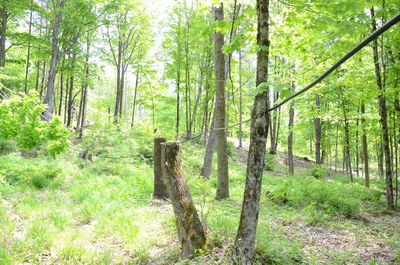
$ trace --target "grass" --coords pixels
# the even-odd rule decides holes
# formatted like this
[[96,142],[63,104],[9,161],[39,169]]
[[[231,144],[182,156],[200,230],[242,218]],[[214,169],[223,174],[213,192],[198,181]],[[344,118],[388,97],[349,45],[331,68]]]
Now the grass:
[[[208,235],[215,247],[211,250],[201,251],[194,260],[179,260],[180,250],[172,209],[169,203],[152,200],[152,183],[151,151],[152,141],[144,129],[133,131],[107,131],[100,135],[93,135],[88,139],[102,139],[97,142],[77,142],[70,151],[56,159],[43,156],[35,158],[24,158],[15,150],[0,157],[0,264],[43,264],[47,263],[68,264],[229,264],[229,253],[238,225],[246,171],[243,162],[243,154],[233,149],[230,156],[230,199],[218,202],[214,200],[216,184],[216,172],[214,167],[210,181],[200,180],[199,175],[204,147],[200,144],[184,144],[182,152],[183,165],[188,184],[203,222],[207,227]],[[381,192],[382,184],[373,180],[374,189],[367,190],[359,184],[348,184],[346,176],[336,175],[329,179],[324,177],[314,178],[311,169],[298,169],[296,178],[287,176],[285,166],[275,161],[273,156],[268,155],[270,170],[264,175],[256,249],[258,264],[319,264],[325,260],[333,264],[336,260],[356,263],[366,260],[365,256],[354,254],[364,245],[371,248],[370,240],[386,245],[387,260],[399,261],[400,246],[398,226],[389,226],[381,222],[387,215],[369,209],[384,209],[384,203]],[[88,147],[94,156],[94,162],[85,161],[78,158],[78,151]],[[132,155],[130,159],[113,160],[100,158],[106,154],[111,157]],[[360,217],[373,215],[374,225],[365,225]],[[326,248],[317,239],[328,240],[333,235],[336,239]],[[399,223],[399,214],[390,216],[393,223]],[[341,247],[346,241],[351,242],[346,248]],[[371,256],[368,262],[374,262]]]

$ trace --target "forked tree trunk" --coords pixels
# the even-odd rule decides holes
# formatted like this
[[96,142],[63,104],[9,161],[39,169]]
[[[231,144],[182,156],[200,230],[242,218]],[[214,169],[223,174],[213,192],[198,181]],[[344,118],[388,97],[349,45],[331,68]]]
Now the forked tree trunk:
[[199,218],[185,179],[181,163],[180,154],[180,142],[167,142],[162,144],[162,159],[165,163],[164,168],[164,179],[175,214],[179,237],[182,247],[182,258],[192,257],[196,249],[202,249],[206,247],[206,235],[202,224]]
[[[251,126],[250,147],[248,155],[247,164],[246,181],[240,221],[234,245],[233,256],[233,264],[252,264],[254,257],[254,250],[259,210],[259,204],[261,193],[261,187],[264,168],[264,160],[266,148],[266,142],[268,134],[269,108],[269,92],[267,87],[266,91],[259,93],[255,98],[251,118]],[[268,63],[269,47],[270,43],[269,38],[269,0],[257,0],[258,29],[257,42],[259,48],[257,54],[257,72],[256,83],[257,87],[268,82]]]
[[[217,200],[221,200],[229,197],[229,185],[228,162],[227,146],[226,129],[224,129],[226,121],[225,86],[225,59],[222,50],[224,43],[224,35],[220,32],[214,31],[215,49],[215,68],[216,90],[216,98],[215,111],[216,119],[215,121],[217,145],[218,173],[218,177],[216,197]],[[221,3],[219,7],[214,7],[214,11],[215,21],[223,21],[223,4]]]
[[52,46],[51,55],[50,66],[47,85],[46,95],[44,100],[44,104],[48,104],[46,109],[47,115],[42,115],[42,120],[51,120],[54,108],[55,88],[55,82],[58,60],[59,62],[59,42],[58,38],[62,15],[61,11],[64,7],[64,0],[60,0],[57,2],[55,19],[52,31]]

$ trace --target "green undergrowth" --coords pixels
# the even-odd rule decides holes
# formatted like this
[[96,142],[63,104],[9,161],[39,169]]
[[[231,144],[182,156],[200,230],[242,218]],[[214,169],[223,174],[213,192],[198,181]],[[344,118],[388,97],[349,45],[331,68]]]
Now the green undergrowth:
[[[230,199],[215,202],[216,178],[216,167],[213,168],[210,180],[205,180],[199,177],[204,151],[202,140],[183,144],[181,156],[186,179],[198,210],[199,215],[208,232],[208,236],[214,248],[210,250],[199,251],[193,260],[179,260],[180,249],[172,208],[169,203],[152,199],[153,182],[152,161],[153,136],[158,137],[150,130],[139,126],[135,129],[111,128],[87,132],[88,137],[83,140],[76,140],[67,152],[55,159],[42,155],[35,158],[22,157],[17,150],[11,149],[0,157],[0,264],[214,264],[228,264],[230,251],[238,226],[246,171],[242,154],[233,148],[230,154]],[[337,223],[337,218],[356,218],[365,211],[365,204],[382,207],[382,195],[378,189],[365,189],[359,184],[346,183],[341,175],[338,179],[314,178],[310,169],[299,171],[299,176],[292,177],[282,173],[286,169],[274,161],[274,157],[268,154],[267,159],[272,166],[264,175],[256,249],[258,264],[307,264],[298,229],[288,232],[287,223],[305,222],[310,225]],[[92,161],[80,159],[78,154],[85,150],[92,155]],[[398,241],[392,239],[392,246],[398,247]]]

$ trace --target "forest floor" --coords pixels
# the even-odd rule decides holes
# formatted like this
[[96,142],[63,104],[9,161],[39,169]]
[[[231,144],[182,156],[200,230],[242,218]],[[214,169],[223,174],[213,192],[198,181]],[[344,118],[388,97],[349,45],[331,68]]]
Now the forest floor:
[[[229,264],[229,256],[239,219],[244,186],[246,151],[234,148],[230,148],[230,199],[215,202],[216,173],[215,168],[210,181],[204,181],[198,177],[204,149],[202,144],[190,143],[183,145],[182,158],[186,178],[201,218],[207,229],[213,249],[199,252],[194,260],[179,260],[180,246],[175,228],[172,208],[169,203],[152,199],[151,139],[144,133],[107,132],[107,136],[94,138],[103,140],[97,144],[78,142],[67,153],[54,160],[44,155],[35,158],[23,157],[17,150],[10,150],[0,157],[0,264]],[[296,177],[287,177],[284,153],[273,156],[267,154],[256,246],[257,264],[400,264],[400,212],[386,211],[382,188],[383,180],[372,179],[372,189],[362,187],[362,178],[356,178],[356,183],[350,185],[348,176],[331,171],[325,168],[321,169],[299,157],[296,158]],[[78,152],[88,146],[93,147],[93,162],[79,159]],[[128,154],[141,154],[125,159],[103,159],[101,154],[116,157]]]

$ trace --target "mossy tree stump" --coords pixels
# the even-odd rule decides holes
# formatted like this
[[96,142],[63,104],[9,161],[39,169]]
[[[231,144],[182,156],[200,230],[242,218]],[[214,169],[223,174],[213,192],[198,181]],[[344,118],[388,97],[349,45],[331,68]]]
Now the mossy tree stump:
[[185,179],[180,156],[180,142],[167,142],[161,144],[162,148],[162,159],[165,163],[164,168],[164,179],[175,214],[178,232],[182,247],[182,257],[186,258],[191,257],[194,253],[195,249],[203,249],[206,245],[206,235],[202,224],[199,218]]
[[162,161],[161,152],[161,143],[165,142],[168,140],[165,138],[155,138],[154,141],[153,157],[154,169],[154,198],[160,199],[164,200],[168,198],[168,192],[163,179],[164,178],[163,174],[163,168],[162,168],[164,164]]

